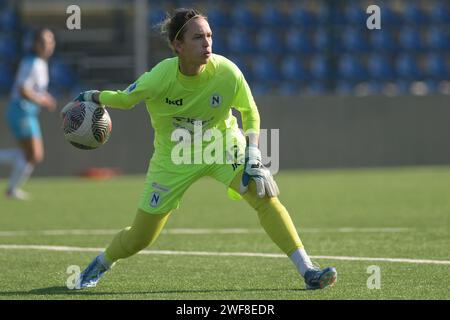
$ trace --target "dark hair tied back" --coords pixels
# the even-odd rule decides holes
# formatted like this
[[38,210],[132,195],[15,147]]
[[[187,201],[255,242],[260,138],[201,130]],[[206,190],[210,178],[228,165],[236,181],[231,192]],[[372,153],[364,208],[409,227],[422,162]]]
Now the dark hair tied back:
[[161,33],[166,39],[170,47],[173,49],[172,44],[173,40],[182,40],[186,30],[185,26],[187,22],[191,19],[196,16],[200,16],[205,19],[207,18],[197,10],[192,8],[189,9],[185,8],[179,8],[175,9],[172,15],[167,14],[166,18],[161,24]]

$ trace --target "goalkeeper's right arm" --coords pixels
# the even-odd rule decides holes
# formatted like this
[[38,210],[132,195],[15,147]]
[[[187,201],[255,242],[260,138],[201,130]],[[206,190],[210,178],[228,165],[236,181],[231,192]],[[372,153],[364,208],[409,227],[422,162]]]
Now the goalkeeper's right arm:
[[107,90],[103,91],[93,90],[88,90],[80,93],[74,100],[75,102],[90,101],[98,104],[103,107],[107,106],[110,107],[124,109],[129,109],[142,100],[142,98],[138,95],[132,95],[122,91],[111,91]]
[[99,91],[93,90],[87,91],[79,95],[85,100],[92,101],[104,106],[122,109],[130,109],[140,102],[153,99],[159,96],[164,87],[162,84],[164,84],[168,73],[171,69],[171,59],[167,59],[158,64],[149,71],[144,73],[133,83],[124,90],[119,90],[115,91],[109,90]]
[[135,82],[128,86],[128,88],[124,90],[111,91],[107,90],[99,92],[98,94],[94,94],[94,99],[98,99],[101,104],[109,107],[123,109],[130,109],[140,102],[146,100],[152,96],[156,96],[156,92],[161,85],[161,77],[152,70],[141,75]]
[[125,109],[130,109],[132,108],[141,101],[146,99],[145,95],[139,94],[131,94],[126,91],[109,91],[105,90],[107,91],[102,91],[94,95],[93,98],[98,100],[99,104],[114,108]]

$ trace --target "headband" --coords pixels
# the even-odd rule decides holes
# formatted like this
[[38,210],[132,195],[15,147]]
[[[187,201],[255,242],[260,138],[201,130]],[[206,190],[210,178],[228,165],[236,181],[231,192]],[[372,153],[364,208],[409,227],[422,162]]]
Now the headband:
[[188,23],[189,22],[195,18],[201,17],[201,15],[197,14],[195,15],[186,21],[178,31],[175,36],[174,39],[174,40],[178,40],[177,39],[181,31]]

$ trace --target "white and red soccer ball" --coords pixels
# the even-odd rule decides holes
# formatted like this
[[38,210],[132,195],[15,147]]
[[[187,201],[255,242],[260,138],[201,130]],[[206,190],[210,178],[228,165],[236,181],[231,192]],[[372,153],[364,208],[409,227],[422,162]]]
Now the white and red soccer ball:
[[65,139],[77,148],[87,150],[95,149],[101,146],[107,142],[110,136],[112,129],[112,121],[106,109],[95,103],[86,101],[80,102],[76,101],[66,110],[64,110],[62,127]]

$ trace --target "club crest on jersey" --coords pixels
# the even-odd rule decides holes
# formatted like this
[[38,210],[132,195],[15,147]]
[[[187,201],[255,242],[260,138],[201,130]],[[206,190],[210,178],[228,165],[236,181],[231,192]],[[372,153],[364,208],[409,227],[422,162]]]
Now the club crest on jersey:
[[222,101],[222,97],[218,94],[213,94],[210,99],[210,101],[211,107],[216,108],[220,106]]
[[154,208],[158,207],[161,201],[161,196],[159,192],[152,192],[150,196],[150,206]]

